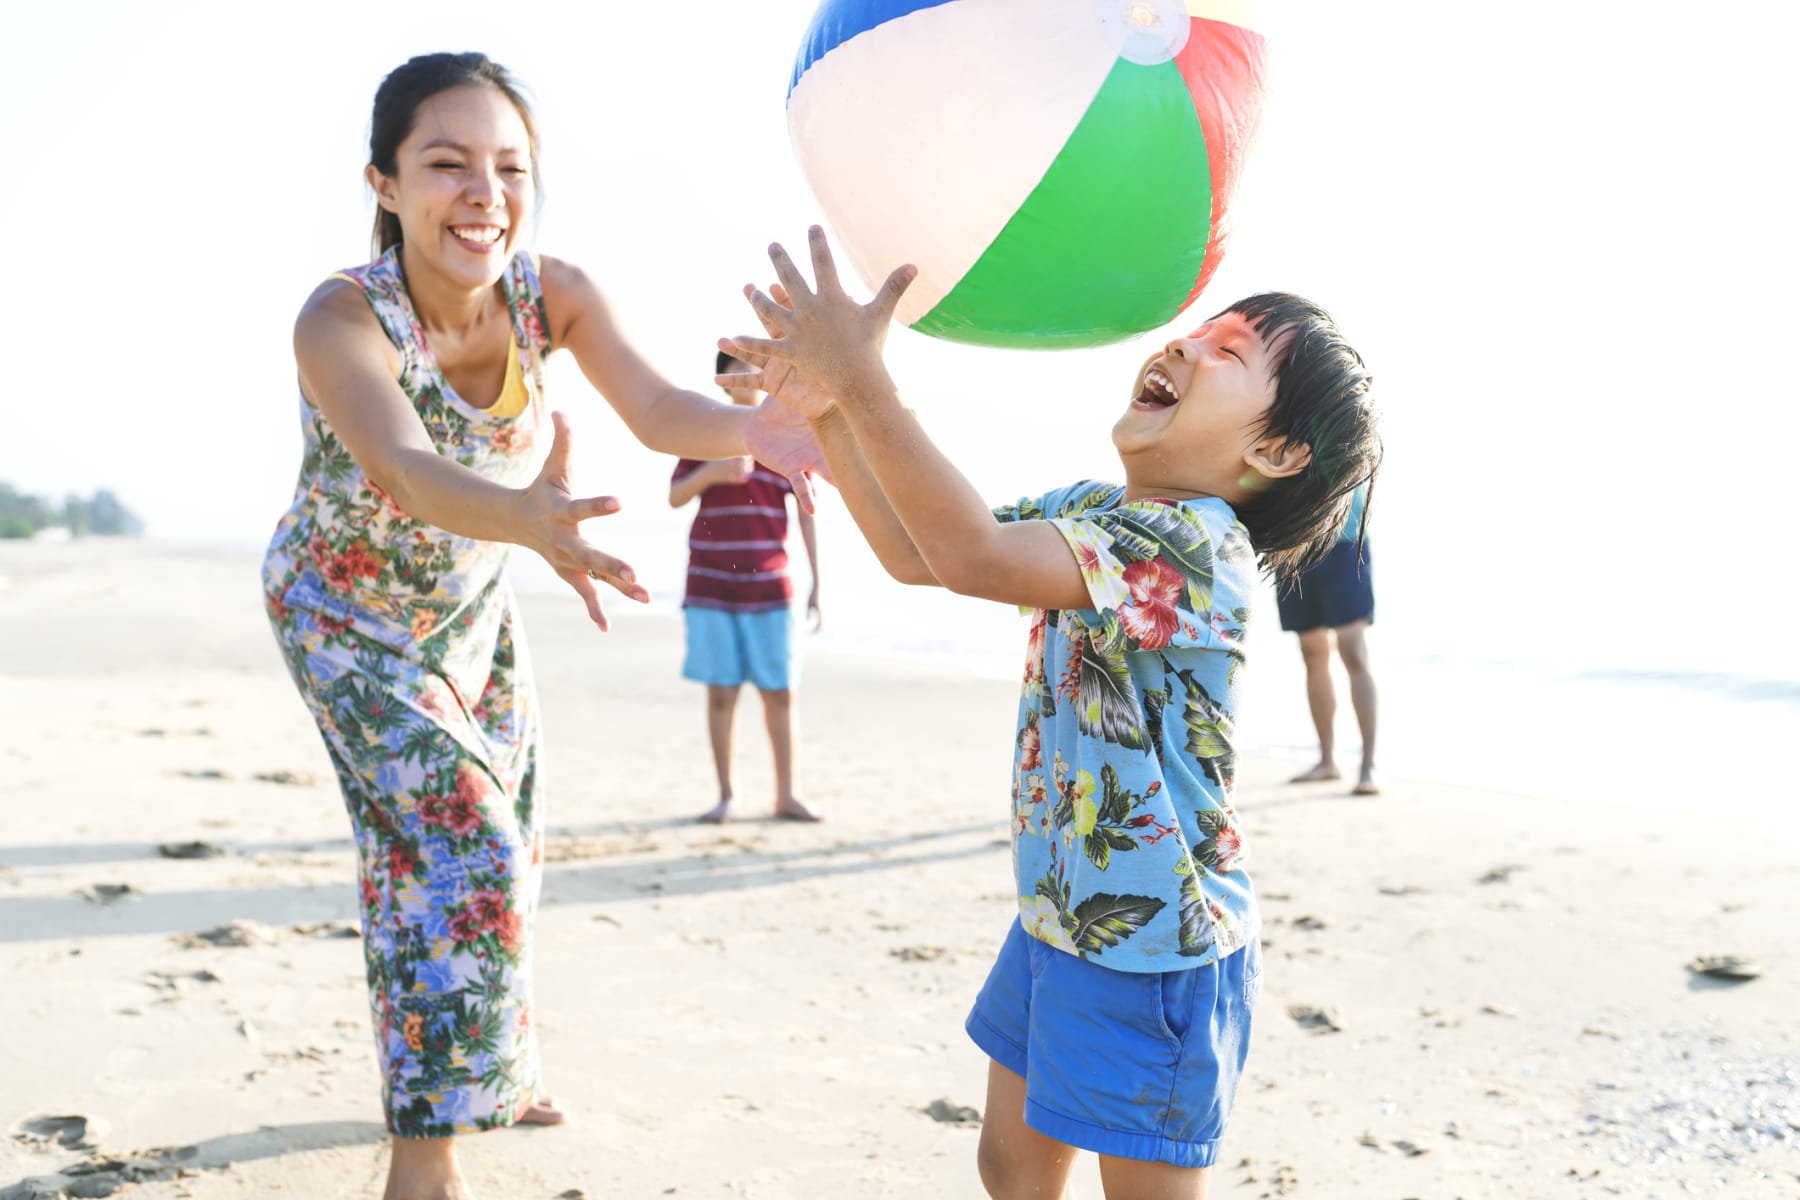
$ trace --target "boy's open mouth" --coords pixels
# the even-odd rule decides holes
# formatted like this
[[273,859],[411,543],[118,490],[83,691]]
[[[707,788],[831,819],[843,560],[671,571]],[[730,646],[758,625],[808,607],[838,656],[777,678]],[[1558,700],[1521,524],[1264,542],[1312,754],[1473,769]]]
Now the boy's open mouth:
[[1179,395],[1171,379],[1160,367],[1153,366],[1146,371],[1141,389],[1133,400],[1134,405],[1145,408],[1166,408],[1174,406],[1179,400]]

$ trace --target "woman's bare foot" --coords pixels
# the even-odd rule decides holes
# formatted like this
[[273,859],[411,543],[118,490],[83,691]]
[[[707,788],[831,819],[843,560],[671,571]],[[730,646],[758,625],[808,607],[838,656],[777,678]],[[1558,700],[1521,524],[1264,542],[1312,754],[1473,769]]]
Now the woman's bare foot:
[[550,1095],[540,1095],[535,1101],[518,1119],[518,1124],[546,1125],[560,1125],[568,1120],[568,1114],[561,1109]]
[[1306,783],[1337,780],[1341,778],[1341,773],[1334,763],[1328,760],[1323,760],[1311,768],[1291,778],[1289,783]]
[[699,816],[697,820],[703,823],[722,824],[729,818],[732,799],[729,795],[721,798],[715,806]]
[[773,814],[779,819],[803,822],[820,822],[823,817],[809,809],[795,797],[787,796],[778,800]]
[[1381,790],[1372,766],[1364,766],[1361,771],[1359,781],[1352,790],[1352,795],[1363,796],[1372,796],[1381,794]]

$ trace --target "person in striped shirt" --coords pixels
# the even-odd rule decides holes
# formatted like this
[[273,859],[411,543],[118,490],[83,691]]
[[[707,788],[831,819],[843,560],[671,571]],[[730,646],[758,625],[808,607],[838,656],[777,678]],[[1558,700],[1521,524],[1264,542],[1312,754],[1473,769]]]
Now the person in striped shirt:
[[[793,643],[792,583],[787,566],[788,498],[794,492],[788,480],[747,456],[709,461],[680,459],[671,478],[670,505],[679,508],[698,497],[700,502],[690,534],[690,560],[683,606],[687,647],[682,676],[706,685],[709,735],[719,787],[719,801],[699,819],[716,824],[729,818],[734,795],[731,781],[735,714],[741,688],[747,681],[759,690],[774,761],[777,817],[809,822],[820,818],[797,797],[794,785],[794,690],[798,680],[798,662]],[[797,507],[797,520],[809,563],[811,586],[806,606],[812,629],[820,627],[819,568],[814,517]],[[726,387],[734,404],[756,407],[762,394],[750,388]],[[715,365],[720,376],[749,369],[722,351]]]

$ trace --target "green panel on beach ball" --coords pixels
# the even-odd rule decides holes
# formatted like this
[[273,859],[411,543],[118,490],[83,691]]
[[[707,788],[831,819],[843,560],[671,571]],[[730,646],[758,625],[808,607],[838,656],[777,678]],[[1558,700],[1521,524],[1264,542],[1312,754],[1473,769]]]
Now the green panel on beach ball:
[[[1206,147],[1191,94],[1174,63],[1146,66],[1120,60],[1039,185],[990,246],[943,300],[912,327],[935,336],[973,344],[1021,348],[1082,347],[1112,343],[1166,323],[1184,307],[1200,271],[1209,238],[1212,200]],[[1066,235],[1071,228],[1083,231],[1078,241]]]

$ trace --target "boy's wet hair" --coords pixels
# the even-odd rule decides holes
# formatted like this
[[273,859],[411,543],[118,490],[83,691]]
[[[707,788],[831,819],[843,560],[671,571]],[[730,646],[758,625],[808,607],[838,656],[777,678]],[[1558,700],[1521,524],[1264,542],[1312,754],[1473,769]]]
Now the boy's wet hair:
[[[1276,394],[1257,431],[1259,437],[1274,435],[1310,447],[1310,463],[1297,475],[1271,481],[1260,494],[1237,505],[1237,514],[1249,533],[1263,570],[1285,584],[1322,559],[1337,541],[1348,518],[1354,491],[1366,483],[1372,488],[1384,453],[1372,393],[1373,377],[1325,309],[1301,297],[1286,293],[1261,293],[1235,303],[1225,310],[1247,318],[1271,353],[1271,373],[1276,383]],[[1357,535],[1360,546],[1370,507],[1368,496]]]

